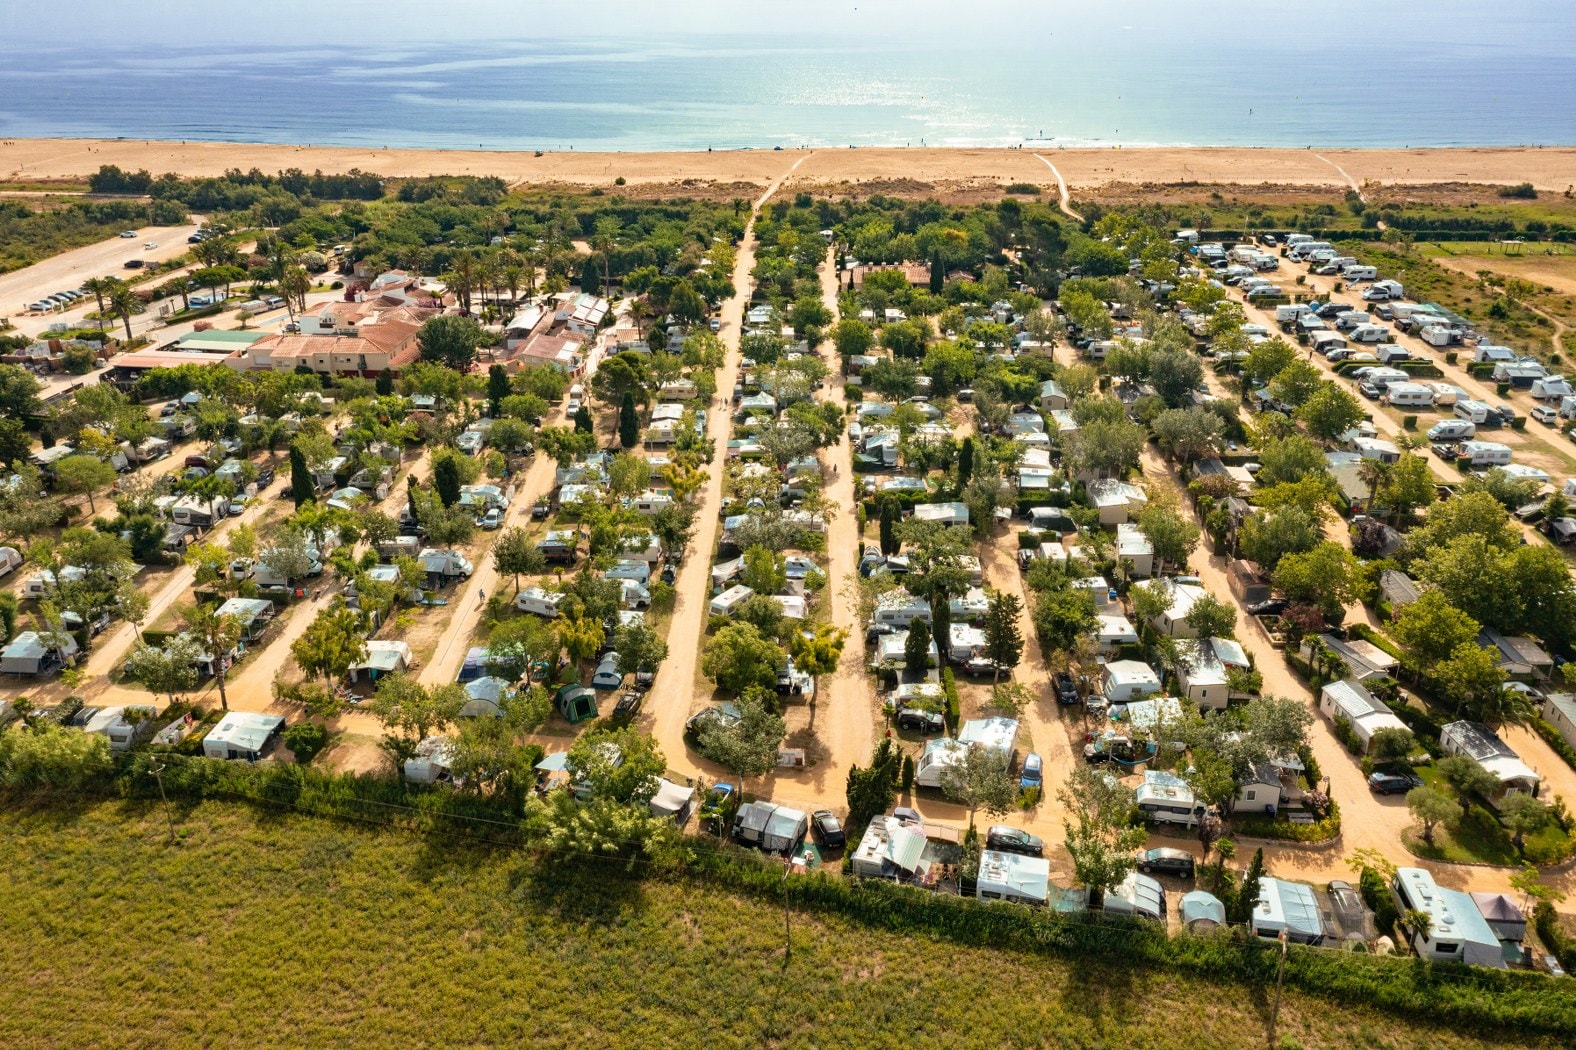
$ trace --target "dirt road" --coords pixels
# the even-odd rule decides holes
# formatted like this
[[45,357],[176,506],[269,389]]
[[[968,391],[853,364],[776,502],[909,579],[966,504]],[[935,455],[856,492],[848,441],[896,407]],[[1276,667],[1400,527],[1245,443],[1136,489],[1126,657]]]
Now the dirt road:
[[755,216],[789,175],[814,153],[806,153],[775,177],[754,205],[739,246],[732,278],[737,293],[720,306],[721,336],[729,351],[716,383],[720,403],[711,409],[715,451],[696,511],[694,533],[676,581],[676,605],[668,636],[668,656],[656,673],[641,724],[653,734],[673,771],[686,776],[701,774],[712,780],[727,775],[687,747],[683,737],[684,721],[710,699],[708,695],[697,691],[696,678],[700,646],[708,616],[711,562],[718,532],[727,446],[733,431],[730,396],[738,377],[740,338],[745,307],[749,300],[755,253],[753,234]]

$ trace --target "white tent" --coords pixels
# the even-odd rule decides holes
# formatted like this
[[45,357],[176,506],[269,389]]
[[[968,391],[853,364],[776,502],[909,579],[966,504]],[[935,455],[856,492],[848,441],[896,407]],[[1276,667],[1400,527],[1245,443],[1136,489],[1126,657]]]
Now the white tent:
[[658,789],[648,805],[653,816],[670,818],[681,825],[687,820],[693,807],[695,791],[692,787],[685,787],[661,777],[658,782]]

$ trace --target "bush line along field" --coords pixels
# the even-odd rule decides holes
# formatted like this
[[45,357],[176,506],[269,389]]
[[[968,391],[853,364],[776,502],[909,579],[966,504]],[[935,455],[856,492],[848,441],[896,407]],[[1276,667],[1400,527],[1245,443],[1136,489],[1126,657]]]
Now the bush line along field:
[[[791,960],[782,959],[783,922],[775,903],[688,881],[637,880],[613,864],[564,866],[440,837],[424,837],[207,801],[178,812],[182,840],[169,846],[162,812],[141,802],[12,809],[0,820],[0,842],[15,862],[0,887],[11,935],[0,962],[0,1042],[9,1047],[247,1045],[495,1044],[529,1037],[537,1046],[604,1045],[945,1046],[1031,1043],[1160,1048],[1262,1045],[1273,990],[1265,984],[1210,980],[1092,959],[1064,960],[1021,950],[979,947],[879,930],[833,915],[794,909]],[[1338,1006],[1287,987],[1278,1028],[1284,1046],[1480,1048],[1499,1041],[1445,1028],[1402,1026],[1372,1009]],[[1557,1044],[1523,1037],[1527,1048]]]

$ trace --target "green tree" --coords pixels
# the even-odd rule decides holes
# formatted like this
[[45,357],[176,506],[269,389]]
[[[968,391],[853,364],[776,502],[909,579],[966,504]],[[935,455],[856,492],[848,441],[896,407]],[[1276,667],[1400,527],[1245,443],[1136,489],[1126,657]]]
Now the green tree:
[[1206,594],[1195,601],[1185,618],[1185,624],[1195,632],[1198,639],[1202,641],[1217,638],[1229,638],[1233,636],[1237,617],[1237,607]]
[[845,361],[852,356],[863,355],[870,350],[874,342],[872,331],[866,323],[854,318],[844,318],[832,329],[832,338],[838,353]]
[[786,560],[781,554],[761,546],[752,546],[743,552],[740,582],[759,595],[776,595],[784,589],[787,581]]
[[1551,824],[1555,817],[1549,805],[1524,792],[1516,791],[1507,794],[1501,801],[1499,807],[1499,818],[1504,827],[1512,833],[1512,841],[1519,854],[1523,851],[1525,836],[1535,834]]
[[606,799],[620,804],[644,807],[656,792],[658,779],[666,772],[667,763],[659,746],[653,737],[632,727],[609,730],[595,730],[581,735],[568,750],[567,767],[572,783],[585,786],[592,799]]
[[1257,478],[1260,484],[1266,486],[1298,482],[1307,475],[1326,472],[1326,462],[1323,450],[1314,442],[1300,435],[1292,435],[1287,437],[1266,441],[1260,451],[1261,468]]
[[1445,696],[1454,703],[1457,714],[1472,720],[1480,720],[1490,705],[1498,705],[1506,677],[1504,670],[1498,666],[1500,654],[1497,649],[1478,645],[1475,641],[1457,645],[1449,657],[1434,666],[1434,674]]
[[1268,572],[1272,572],[1286,554],[1304,553],[1314,548],[1321,541],[1321,530],[1313,517],[1298,506],[1285,506],[1269,514],[1257,514],[1246,517],[1239,528],[1239,545],[1242,555]]
[[1227,919],[1234,924],[1246,925],[1250,922],[1261,893],[1261,881],[1264,869],[1263,850],[1260,846],[1251,859],[1236,893],[1228,906]]
[[1434,843],[1434,829],[1438,825],[1452,826],[1462,815],[1462,807],[1449,793],[1426,785],[1412,789],[1406,796],[1408,808],[1413,818],[1421,825],[1423,838],[1431,847]]
[[767,689],[752,687],[740,694],[734,702],[739,714],[737,721],[711,719],[702,723],[697,743],[701,752],[738,778],[740,791],[744,790],[746,777],[766,775],[776,765],[779,749],[786,735],[786,722],[776,711],[775,696]]
[[200,648],[202,652],[212,657],[215,681],[223,709],[228,710],[226,684],[231,655],[240,643],[243,635],[242,623],[232,615],[219,615],[217,604],[180,606],[178,613],[187,634]]
[[774,641],[763,636],[754,623],[732,622],[717,631],[704,648],[701,662],[702,672],[728,692],[739,694],[750,687],[775,688],[778,675],[785,666],[786,654]]
[[290,487],[291,497],[297,509],[314,500],[316,489],[314,478],[308,466],[305,454],[299,446],[292,444],[289,450],[289,460],[291,476]]
[[1074,877],[1094,894],[1099,894],[1121,883],[1134,868],[1136,851],[1147,839],[1144,829],[1137,825],[1137,807],[1133,790],[1085,765],[1079,765],[1071,774],[1057,795],[1068,815],[1064,822],[1067,849],[1073,864]]
[[1092,633],[1098,625],[1097,613],[1092,594],[1086,590],[1064,585],[1040,593],[1035,600],[1032,619],[1043,655],[1072,649],[1079,637]]
[[882,498],[879,502],[878,534],[879,548],[883,556],[893,556],[902,548],[895,531],[900,513],[899,507],[895,500]]
[[574,431],[594,438],[594,423],[586,404],[580,404],[573,418]]
[[1152,546],[1155,560],[1155,571],[1158,575],[1167,567],[1183,567],[1199,542],[1201,531],[1197,524],[1171,508],[1158,504],[1149,504],[1138,516],[1137,524],[1140,531]]
[[1439,759],[1435,764],[1440,777],[1451,789],[1458,800],[1465,804],[1474,800],[1483,801],[1492,797],[1499,788],[1498,778],[1469,757],[1454,755]]
[[469,699],[463,687],[452,684],[426,687],[410,674],[394,674],[381,677],[371,700],[364,708],[383,724],[386,735],[381,745],[397,768],[415,754],[416,745],[453,724],[460,710]]
[[326,689],[332,694],[336,685],[355,664],[367,656],[361,617],[338,600],[334,604],[322,610],[302,634],[291,646],[291,654],[303,672],[323,678]]
[[130,317],[144,312],[146,305],[142,299],[131,286],[122,281],[117,281],[106,296],[109,313],[122,321],[128,342],[133,339]]
[[417,332],[417,340],[422,361],[444,366],[460,373],[468,372],[475,363],[477,349],[486,344],[489,338],[485,330],[472,318],[454,315],[441,315],[428,319]]
[[1217,413],[1201,408],[1173,408],[1160,413],[1151,423],[1151,430],[1158,445],[1170,455],[1187,464],[1218,454],[1225,424]]
[[976,811],[982,809],[989,815],[1005,814],[1014,807],[1018,796],[1018,782],[1011,774],[1007,757],[1001,750],[975,743],[968,746],[957,760],[943,768],[940,779],[941,790],[948,799],[968,809],[969,828],[973,828]]
[[639,443],[639,420],[634,395],[626,390],[620,405],[618,424],[620,446],[628,450]]
[[54,486],[61,493],[67,495],[83,495],[88,499],[90,513],[96,513],[95,492],[114,483],[117,473],[108,463],[89,455],[71,455],[57,462],[54,468]]
[[520,576],[545,571],[545,561],[529,532],[523,528],[516,526],[501,531],[491,550],[498,574],[514,577],[516,595],[520,589]]
[[1187,403],[1192,393],[1203,385],[1203,369],[1199,356],[1190,350],[1176,349],[1162,349],[1154,354],[1150,364],[1150,381],[1156,393],[1169,408],[1178,408]]
[[825,623],[816,625],[811,631],[796,630],[789,641],[789,651],[796,669],[816,677],[833,673],[836,669],[847,640],[847,631]]
[[1273,576],[1275,586],[1294,602],[1308,602],[1318,605],[1328,618],[1339,617],[1346,606],[1361,599],[1363,587],[1360,565],[1350,551],[1332,541],[1324,541],[1308,552],[1285,555],[1279,562]]
[[1330,385],[1320,369],[1308,362],[1298,360],[1288,365],[1271,380],[1268,389],[1271,397],[1280,402],[1299,408],[1309,402],[1315,393]]
[[1323,440],[1332,441],[1361,423],[1367,417],[1362,405],[1346,388],[1325,381],[1297,408],[1296,415],[1312,435]]
[[0,364],[0,416],[18,421],[39,414],[43,405],[38,396],[44,387],[32,372],[18,365]]
[[1417,671],[1430,672],[1462,645],[1471,644],[1481,630],[1480,624],[1454,606],[1442,592],[1435,588],[1425,588],[1416,600],[1403,607],[1395,616],[1389,632],[1403,650],[1404,662]]
[[508,372],[502,364],[492,364],[488,370],[487,393],[489,404],[489,414],[494,418],[498,418],[502,413],[502,401],[511,394],[511,386]]
[[911,674],[924,674],[930,666],[931,631],[928,622],[916,616],[910,622],[904,650],[906,670]]
[[435,458],[433,465],[433,478],[434,488],[444,508],[451,508],[460,501],[462,484],[459,465],[453,457]]
[[667,643],[658,632],[644,621],[635,621],[627,624],[622,624],[614,631],[614,648],[618,655],[618,666],[621,673],[626,674],[655,671],[669,653]]
[[1242,362],[1241,373],[1251,383],[1262,385],[1267,384],[1296,360],[1296,350],[1284,340],[1277,338],[1264,341],[1254,346]]
[[985,637],[985,656],[993,662],[993,678],[999,681],[1002,668],[1014,669],[1022,656],[1023,640],[1019,624],[1019,616],[1022,610],[1021,600],[1014,594],[993,589],[989,592],[986,613],[981,626]]
[[139,645],[126,661],[130,675],[154,693],[166,695],[172,705],[176,701],[176,694],[187,692],[196,686],[198,679],[196,663],[201,654],[196,642],[176,636],[168,639],[161,646]]

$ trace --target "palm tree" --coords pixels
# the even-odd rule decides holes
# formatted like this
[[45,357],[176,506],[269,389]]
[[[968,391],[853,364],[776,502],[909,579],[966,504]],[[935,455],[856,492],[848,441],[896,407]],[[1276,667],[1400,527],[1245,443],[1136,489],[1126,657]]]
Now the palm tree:
[[610,253],[615,244],[622,225],[616,217],[607,216],[597,220],[591,243],[593,248],[602,255],[604,284],[602,297],[607,298],[610,290]]
[[477,273],[475,259],[469,252],[463,251],[453,257],[451,270],[443,276],[444,283],[455,295],[463,313],[471,314],[471,298],[477,284]]
[[282,297],[286,300],[287,312],[293,322],[298,312],[305,312],[305,298],[311,287],[311,278],[303,266],[295,264],[288,265],[279,279],[279,286]]
[[227,658],[241,641],[242,623],[231,615],[218,615],[218,605],[194,605],[180,608],[179,615],[191,637],[213,661],[215,679],[223,710],[228,710],[226,688]]
[[108,304],[111,314],[121,319],[124,325],[128,343],[133,337],[130,316],[144,312],[145,304],[130,285],[116,279],[115,284],[108,293]]
[[1365,458],[1358,468],[1359,476],[1369,487],[1369,506],[1370,512],[1377,501],[1380,490],[1388,486],[1393,478],[1394,470],[1393,464],[1387,462]]
[[99,331],[104,329],[106,300],[105,296],[112,290],[117,279],[109,276],[90,278],[83,282],[82,288],[94,296],[97,304]]

